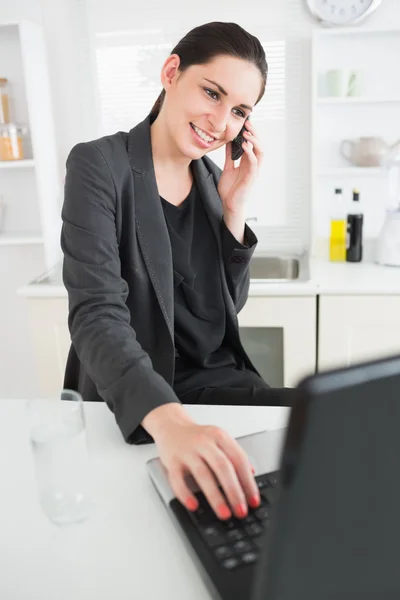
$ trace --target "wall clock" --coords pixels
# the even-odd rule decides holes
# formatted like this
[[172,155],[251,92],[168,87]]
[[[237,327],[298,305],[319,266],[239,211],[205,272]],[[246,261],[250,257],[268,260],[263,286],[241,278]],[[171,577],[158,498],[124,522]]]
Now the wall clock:
[[326,26],[339,26],[352,25],[360,21],[369,15],[381,5],[382,0],[305,0],[311,13],[320,23]]

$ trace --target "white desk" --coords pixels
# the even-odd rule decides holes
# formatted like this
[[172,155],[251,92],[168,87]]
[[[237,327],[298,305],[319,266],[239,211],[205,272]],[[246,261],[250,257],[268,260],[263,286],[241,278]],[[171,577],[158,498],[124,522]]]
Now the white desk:
[[[137,600],[209,600],[209,595],[176,530],[169,518],[145,470],[145,461],[157,455],[155,444],[136,447],[125,444],[109,409],[102,403],[85,403],[92,474],[96,498],[96,508],[85,523],[60,528],[48,522],[38,503],[24,409],[25,402],[21,400],[0,400],[0,598],[6,600]],[[289,409],[281,408],[195,406],[187,408],[199,423],[211,423],[221,426],[235,436],[263,430],[280,428],[286,425]]]

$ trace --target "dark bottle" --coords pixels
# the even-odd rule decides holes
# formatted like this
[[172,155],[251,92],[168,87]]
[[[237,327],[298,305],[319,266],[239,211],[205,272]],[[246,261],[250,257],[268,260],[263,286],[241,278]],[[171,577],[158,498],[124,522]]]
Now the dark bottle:
[[[360,262],[362,259],[362,240],[363,218],[363,213],[351,213],[347,215],[347,233],[346,256],[346,262]],[[359,202],[359,191],[356,189],[353,190],[353,202]]]

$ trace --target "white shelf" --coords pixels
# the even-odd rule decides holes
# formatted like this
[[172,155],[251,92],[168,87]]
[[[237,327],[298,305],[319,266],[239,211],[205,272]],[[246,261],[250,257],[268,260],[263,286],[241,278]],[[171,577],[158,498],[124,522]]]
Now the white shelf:
[[375,104],[400,103],[400,97],[388,98],[373,98],[363,97],[318,97],[316,102],[320,105],[346,105],[350,106],[356,104]]
[[44,243],[44,239],[40,234],[28,233],[21,233],[0,233],[0,246],[37,245]]
[[316,37],[344,36],[348,35],[352,36],[357,35],[400,35],[400,28],[395,27],[385,28],[373,28],[361,26],[355,27],[344,26],[342,27],[335,27],[323,29],[318,29],[313,32],[313,36]]
[[4,161],[0,161],[0,169],[5,169],[26,168],[33,168],[35,165],[35,161],[32,159],[24,159],[26,160]]
[[317,170],[317,175],[324,176],[361,176],[384,177],[386,174],[386,170],[381,167],[338,167],[334,168],[324,168]]

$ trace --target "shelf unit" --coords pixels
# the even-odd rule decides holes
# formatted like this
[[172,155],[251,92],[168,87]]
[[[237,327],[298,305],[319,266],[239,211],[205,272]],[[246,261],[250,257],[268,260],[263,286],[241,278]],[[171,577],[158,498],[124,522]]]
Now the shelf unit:
[[[5,203],[5,216],[3,228],[0,232],[0,248],[10,246],[39,244],[43,245],[43,269],[51,268],[59,259],[60,199],[61,181],[57,161],[57,150],[46,53],[43,33],[39,24],[28,21],[14,23],[0,23],[0,76],[8,79],[10,83],[11,119],[27,126],[28,134],[24,144],[26,159],[17,161],[0,161],[0,195]],[[0,260],[4,251],[0,249]]]
[[44,239],[41,235],[32,233],[0,233],[0,246],[15,246],[36,245],[40,245],[44,243]]
[[359,96],[361,97],[319,97],[316,101],[318,105],[322,106],[327,105],[338,105],[351,107],[358,104],[383,104],[400,103],[400,97],[390,98],[381,98],[365,97]]
[[[329,223],[332,205],[334,188],[342,186],[349,211],[351,211],[351,190],[356,187],[360,190],[360,203],[358,209],[364,213],[364,237],[376,237],[379,233],[385,216],[387,185],[387,172],[381,167],[355,167],[341,155],[339,150],[341,141],[345,139],[357,139],[361,137],[380,137],[390,145],[400,138],[400,80],[397,76],[398,71],[397,58],[400,54],[400,28],[369,28],[360,26],[351,28],[319,29],[314,31],[312,38],[311,61],[312,72],[311,81],[311,147],[312,151],[311,170],[311,185],[312,253],[319,255],[322,243],[329,235]],[[361,88],[358,96],[340,97],[328,96],[323,84],[325,73],[331,69],[348,69],[361,72]]]
[[0,169],[18,169],[31,168],[35,168],[35,161],[32,159],[22,159],[24,160],[6,161],[0,161]]
[[340,177],[356,177],[360,176],[365,177],[385,177],[386,175],[385,169],[378,167],[335,167],[331,168],[322,168],[318,170],[317,175],[327,177],[331,176]]

